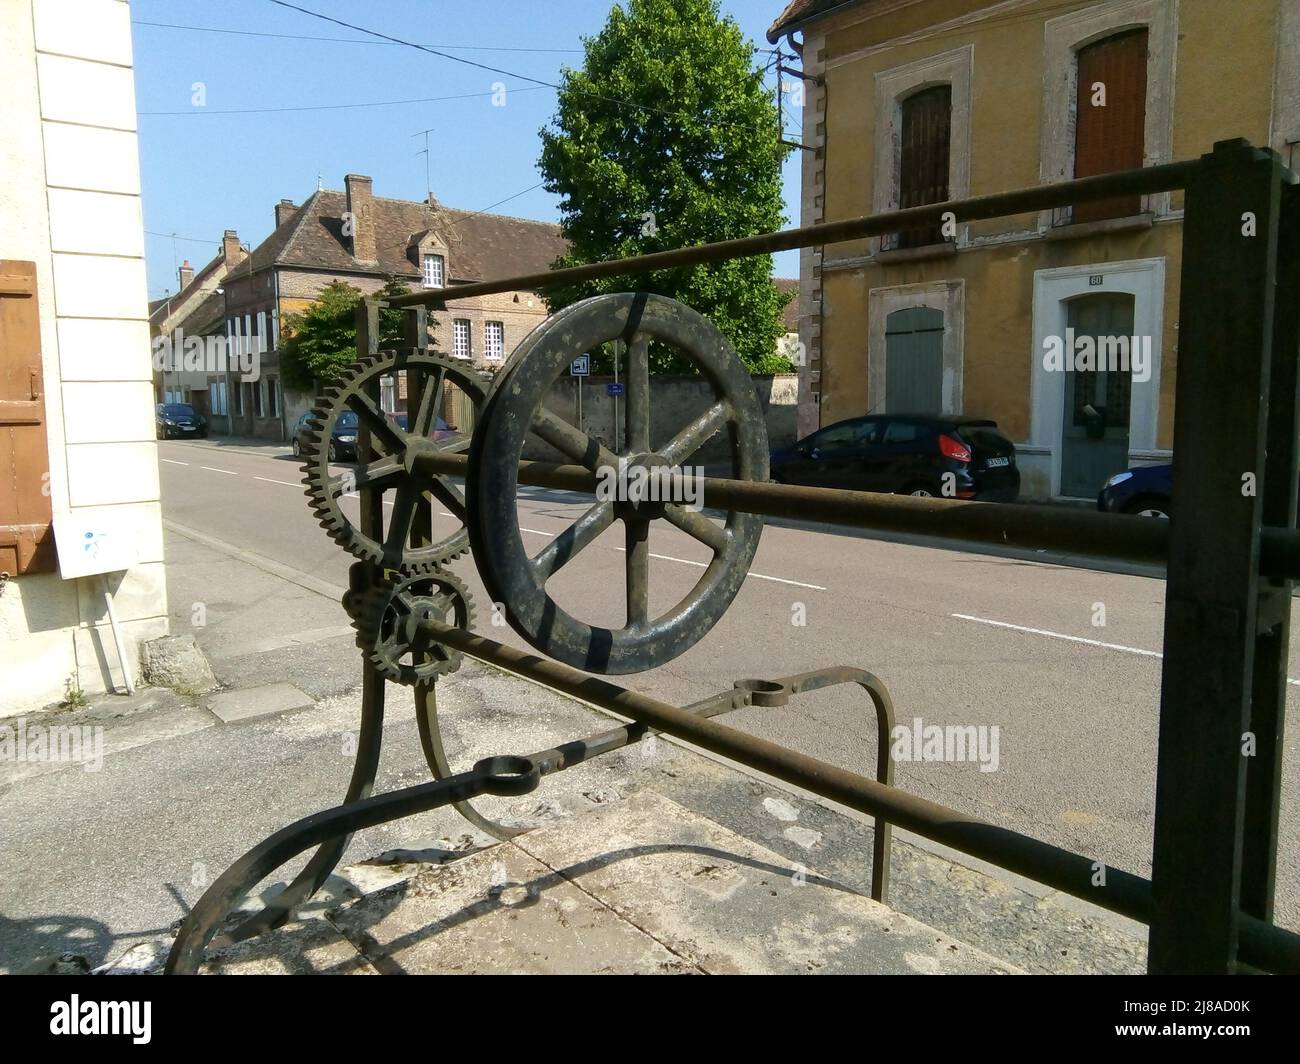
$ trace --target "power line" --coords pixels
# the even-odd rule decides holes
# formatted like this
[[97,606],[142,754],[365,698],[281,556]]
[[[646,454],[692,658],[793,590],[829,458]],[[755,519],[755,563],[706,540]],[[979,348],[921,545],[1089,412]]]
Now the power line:
[[175,234],[146,230],[143,231],[148,235],[176,240],[184,242],[200,243],[208,245],[220,244],[221,240],[193,238],[181,236]]
[[[288,34],[173,24],[132,19],[132,24],[159,28],[279,39],[374,45],[403,43],[402,42],[370,40],[362,38],[344,38]],[[543,48],[500,46],[475,46],[439,44],[431,46],[450,50],[473,51],[495,51],[541,53],[579,53],[582,49],[560,48]]]
[[[290,3],[286,0],[268,0],[273,4],[362,33],[419,50],[452,61],[501,75],[515,78],[559,91],[564,91],[561,85],[440,51],[436,49],[398,38],[354,24]],[[693,117],[683,112],[675,112],[570,87],[568,91],[615,105],[687,120]]]
[[[282,107],[211,110],[205,107],[195,107],[182,111],[139,112],[139,116],[195,116],[315,111],[418,104],[477,98],[495,95],[491,92],[479,92],[440,97],[325,105],[309,105]],[[539,91],[539,87],[510,89],[511,92]]]

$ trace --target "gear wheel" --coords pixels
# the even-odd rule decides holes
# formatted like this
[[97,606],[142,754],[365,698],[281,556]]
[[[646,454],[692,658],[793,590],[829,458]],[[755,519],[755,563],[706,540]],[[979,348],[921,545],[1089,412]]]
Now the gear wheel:
[[431,680],[460,668],[462,656],[426,634],[418,622],[428,617],[464,629],[471,629],[476,618],[473,599],[466,585],[449,571],[440,570],[431,573],[406,576],[350,591],[345,602],[358,633],[357,644],[380,673],[397,682],[410,685]]
[[[320,396],[307,422],[308,433],[301,446],[303,481],[313,513],[331,538],[359,558],[404,574],[433,572],[464,553],[468,546],[463,493],[447,476],[422,470],[422,459],[437,453],[458,453],[467,449],[471,440],[465,432],[442,440],[430,438],[447,380],[464,392],[479,409],[488,383],[469,367],[426,350],[387,351],[358,360]],[[329,450],[339,418],[350,411],[371,434],[372,445],[380,455],[338,475],[331,474]],[[382,539],[366,533],[344,513],[339,500],[365,486],[393,495]],[[410,395],[408,402],[412,420],[405,429],[371,397],[382,379],[412,370],[425,374],[419,396]],[[455,530],[426,546],[410,547],[410,533],[420,499],[436,503],[460,523]]]

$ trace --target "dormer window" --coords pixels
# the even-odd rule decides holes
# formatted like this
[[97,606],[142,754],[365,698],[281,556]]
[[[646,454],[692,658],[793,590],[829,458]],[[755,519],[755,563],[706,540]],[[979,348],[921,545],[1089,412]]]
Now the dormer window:
[[445,257],[437,254],[426,254],[423,259],[423,286],[427,288],[440,288],[445,286]]

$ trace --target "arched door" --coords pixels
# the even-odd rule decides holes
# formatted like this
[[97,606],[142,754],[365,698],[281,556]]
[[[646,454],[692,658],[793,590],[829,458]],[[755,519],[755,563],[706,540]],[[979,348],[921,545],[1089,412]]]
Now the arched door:
[[1121,337],[1126,352],[1134,329],[1134,296],[1126,293],[1102,293],[1075,298],[1067,304],[1067,326],[1072,332],[1077,346],[1081,338],[1092,337],[1096,354],[1092,369],[1074,369],[1072,358],[1066,372],[1062,426],[1061,495],[1085,498],[1095,497],[1108,477],[1128,467],[1132,373],[1130,360],[1128,366],[1115,365],[1120,347],[1117,342]]
[[887,316],[885,337],[886,355],[885,413],[942,414],[942,389],[944,316],[941,310],[919,306],[896,311]]

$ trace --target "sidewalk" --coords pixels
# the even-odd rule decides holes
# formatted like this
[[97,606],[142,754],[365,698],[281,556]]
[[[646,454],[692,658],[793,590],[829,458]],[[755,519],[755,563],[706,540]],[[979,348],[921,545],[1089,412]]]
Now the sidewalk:
[[183,442],[187,446],[208,448],[216,450],[236,450],[252,453],[271,455],[275,456],[290,453],[292,443],[275,441],[257,437],[247,437],[210,435],[206,438],[163,441],[158,442]]
[[[175,633],[193,631],[224,688],[216,694],[257,711],[270,684],[295,689],[300,708],[246,717],[216,715],[212,697],[145,689],[132,699],[109,695],[85,709],[51,715],[48,722],[102,729],[104,758],[99,772],[74,764],[0,764],[8,836],[0,860],[0,971],[15,971],[63,953],[78,954],[91,968],[127,958],[126,967],[150,969],[161,963],[180,919],[221,871],[253,845],[288,823],[339,802],[351,770],[359,712],[360,657],[338,598],[342,589],[214,541],[168,531],[166,549]],[[551,832],[519,840],[510,861],[533,861],[514,879],[594,887],[559,850],[599,844],[627,848],[590,816],[599,810],[637,811],[639,845],[654,850],[685,833],[727,834],[726,851],[745,860],[699,864],[719,897],[748,897],[773,870],[754,868],[756,848],[784,869],[804,868],[856,897],[870,892],[871,823],[661,737],[563,771],[523,798],[483,800],[484,815]],[[899,913],[972,949],[977,966],[996,963],[1029,971],[1092,972],[1142,971],[1144,942],[1120,921],[1035,884],[980,870],[976,861],[949,858],[931,844],[896,831],[890,904]],[[341,920],[334,931],[307,930],[334,943],[347,919],[358,920],[355,942],[372,942],[379,925],[443,946],[434,924],[397,930],[418,916],[442,919],[422,902],[412,910],[398,903],[442,889],[427,879],[447,861],[471,858],[492,843],[448,808],[357,833],[339,871],[303,915]],[[466,767],[485,755],[531,751],[607,730],[609,715],[499,671],[468,662],[437,686],[446,744],[453,766]],[[624,923],[645,927],[619,882],[661,891],[688,873],[681,864],[646,865],[629,881],[624,859],[592,852],[572,860],[611,867],[610,879],[595,892],[620,918],[610,932],[639,957],[662,959],[659,947],[705,971],[713,964],[684,948],[669,918],[682,917],[678,932],[701,942],[709,925],[720,940],[762,941],[746,915],[757,902],[679,911],[682,900],[663,899],[652,943],[626,937]],[[389,684],[378,791],[428,780],[407,689]],[[461,905],[477,914],[499,911],[499,875],[461,880]],[[481,959],[495,951],[494,918],[459,923],[462,958]],[[556,924],[518,924],[517,950],[554,954]],[[296,861],[259,889],[254,908],[292,876]],[[285,944],[272,969],[289,970],[300,955]],[[377,900],[346,919],[341,911],[378,890]],[[885,917],[853,900],[865,927]],[[264,961],[275,948],[268,938],[249,945]],[[190,628],[195,602],[204,603],[206,624]],[[751,959],[756,971],[780,966],[773,957]],[[556,965],[595,963],[576,954]],[[723,950],[716,970],[738,961]],[[562,922],[569,910],[547,907]]]

